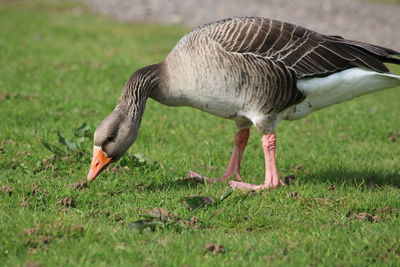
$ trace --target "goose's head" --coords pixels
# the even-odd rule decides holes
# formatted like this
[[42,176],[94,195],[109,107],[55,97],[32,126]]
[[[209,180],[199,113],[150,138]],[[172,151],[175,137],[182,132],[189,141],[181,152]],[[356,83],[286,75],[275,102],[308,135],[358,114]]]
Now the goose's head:
[[93,156],[91,166],[87,178],[90,181],[94,180],[110,163],[116,161],[121,158],[137,138],[138,132],[145,107],[146,102],[152,90],[158,86],[159,72],[161,64],[155,64],[143,68],[135,72],[128,80],[125,85],[119,100],[113,112],[104,119],[97,128],[94,134],[94,139]]
[[121,158],[133,143],[136,139],[138,131],[138,125],[137,121],[128,116],[125,116],[115,111],[114,111],[103,120],[97,128],[94,134],[94,139],[93,156],[91,166],[87,178],[90,181],[94,180],[111,162],[114,162]]

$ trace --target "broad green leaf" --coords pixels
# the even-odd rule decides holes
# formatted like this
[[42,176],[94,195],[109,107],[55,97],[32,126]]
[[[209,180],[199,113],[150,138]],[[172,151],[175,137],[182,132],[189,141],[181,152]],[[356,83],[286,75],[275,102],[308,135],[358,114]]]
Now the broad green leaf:
[[90,137],[91,133],[90,132],[90,128],[88,124],[87,123],[83,123],[80,127],[74,129],[74,136],[77,137]]
[[69,151],[76,151],[78,149],[77,145],[69,140],[63,136],[58,132],[57,133],[57,134],[59,138],[59,142],[64,145],[66,146]]
[[43,140],[41,142],[43,145],[45,147],[54,154],[58,156],[62,156],[66,154],[66,152],[61,148],[53,144],[47,142]]

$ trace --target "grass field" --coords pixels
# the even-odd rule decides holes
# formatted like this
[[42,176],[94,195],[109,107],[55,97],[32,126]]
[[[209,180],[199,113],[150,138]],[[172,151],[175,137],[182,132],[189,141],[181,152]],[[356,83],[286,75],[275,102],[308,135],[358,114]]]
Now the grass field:
[[[74,129],[87,122],[92,132],[101,119],[111,111],[127,78],[139,68],[162,60],[177,41],[188,29],[178,26],[163,26],[143,24],[122,24],[91,13],[83,6],[72,2],[0,1],[0,265],[11,266],[276,266],[316,265],[321,266],[400,266],[400,143],[399,88],[367,96],[317,112],[299,121],[281,123],[278,129],[278,167],[282,177],[294,175],[295,179],[289,186],[270,191],[255,193],[235,192],[223,201],[192,210],[181,199],[192,196],[219,198],[227,190],[224,184],[211,185],[186,183],[179,180],[191,169],[213,178],[222,175],[230,155],[235,128],[234,123],[188,108],[169,108],[149,100],[138,139],[121,162],[103,173],[87,188],[69,185],[85,179],[91,159],[91,142],[83,138],[79,150],[55,157],[42,143],[58,144],[57,132],[74,141]],[[253,129],[242,167],[244,181],[260,184],[263,180],[264,166],[259,134]],[[180,217],[165,215],[167,222],[159,222],[155,228],[138,231],[128,224],[139,220],[150,210],[161,207]],[[400,74],[399,67],[392,70]],[[210,243],[216,243],[214,250]]]

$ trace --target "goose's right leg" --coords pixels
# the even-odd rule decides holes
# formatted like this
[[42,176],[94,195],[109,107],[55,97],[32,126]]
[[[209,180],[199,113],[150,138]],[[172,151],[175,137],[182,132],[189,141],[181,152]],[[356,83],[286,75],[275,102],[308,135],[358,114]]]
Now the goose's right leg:
[[229,178],[233,176],[238,180],[241,180],[240,171],[240,166],[243,155],[249,136],[249,132],[250,132],[249,128],[245,128],[239,130],[236,134],[234,140],[234,146],[231,157],[223,177],[219,178],[209,179],[211,178],[205,178],[199,174],[193,171],[189,171],[189,176],[193,178],[198,177],[202,177],[208,182],[212,182],[225,181]]
[[255,191],[263,189],[271,189],[275,188],[279,186],[285,185],[283,181],[279,179],[279,177],[276,165],[275,149],[276,143],[276,138],[275,133],[268,133],[263,135],[262,139],[262,143],[265,159],[265,180],[263,185],[255,185],[247,183],[234,181],[229,182],[232,188],[232,189],[247,190],[255,190]]

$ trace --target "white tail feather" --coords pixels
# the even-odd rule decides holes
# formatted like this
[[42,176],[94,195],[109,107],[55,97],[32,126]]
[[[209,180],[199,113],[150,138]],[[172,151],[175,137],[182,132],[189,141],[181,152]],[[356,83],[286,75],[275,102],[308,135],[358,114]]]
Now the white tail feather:
[[400,85],[400,76],[388,73],[380,73],[360,68],[352,68],[321,78],[310,78],[302,79],[297,82],[297,88],[306,95],[306,99],[299,104],[287,110],[283,116],[284,119],[298,119],[314,111],[328,106],[346,101],[358,96],[383,90],[395,87]]

